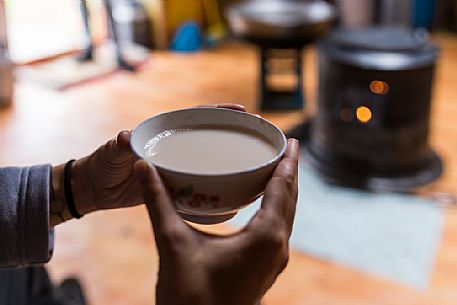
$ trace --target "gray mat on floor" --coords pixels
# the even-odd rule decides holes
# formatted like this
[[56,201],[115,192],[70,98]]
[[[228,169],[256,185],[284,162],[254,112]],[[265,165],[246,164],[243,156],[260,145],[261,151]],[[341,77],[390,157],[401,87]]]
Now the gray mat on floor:
[[[324,183],[309,166],[301,164],[299,178],[299,200],[293,234],[291,238],[291,246],[308,254],[354,268],[358,270],[418,288],[427,288],[434,265],[436,252],[440,242],[443,223],[442,211],[432,201],[407,195],[383,193],[377,194],[331,186]],[[241,211],[229,224],[240,226],[246,223],[259,207],[260,201]]]

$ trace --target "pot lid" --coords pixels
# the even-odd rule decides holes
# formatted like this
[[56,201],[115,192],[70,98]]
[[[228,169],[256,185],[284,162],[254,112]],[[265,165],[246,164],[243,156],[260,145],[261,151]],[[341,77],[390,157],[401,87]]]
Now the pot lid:
[[354,49],[362,51],[364,50],[369,51],[408,52],[418,51],[427,45],[428,37],[427,31],[423,29],[411,30],[405,28],[391,27],[367,27],[369,28],[346,29],[339,29],[334,31],[330,38],[330,42],[343,49]]
[[326,39],[320,44],[320,51],[321,55],[327,55],[339,62],[365,69],[384,70],[388,71],[401,70],[409,70],[416,69],[435,64],[439,52],[438,48],[428,41],[428,33],[424,30],[413,30],[405,28],[383,27],[370,27],[368,28],[337,29]]
[[334,11],[332,6],[323,1],[303,2],[299,2],[279,0],[272,0],[268,1],[253,1],[245,2],[231,6],[229,10],[232,14],[236,14],[247,20],[261,24],[280,27],[294,27],[303,26],[311,24],[325,23],[333,20],[335,16]]

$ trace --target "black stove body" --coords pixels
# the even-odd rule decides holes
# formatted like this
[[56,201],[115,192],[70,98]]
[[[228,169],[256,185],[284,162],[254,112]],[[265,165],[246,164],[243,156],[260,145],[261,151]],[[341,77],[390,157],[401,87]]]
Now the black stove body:
[[440,158],[434,153],[429,144],[429,134],[432,87],[435,65],[439,52],[437,48],[429,43],[426,32],[395,28],[376,27],[360,29],[337,29],[319,45],[319,86],[318,109],[312,125],[307,149],[311,162],[329,182],[350,186],[379,190],[403,191],[427,183],[440,176],[442,172],[442,164]]

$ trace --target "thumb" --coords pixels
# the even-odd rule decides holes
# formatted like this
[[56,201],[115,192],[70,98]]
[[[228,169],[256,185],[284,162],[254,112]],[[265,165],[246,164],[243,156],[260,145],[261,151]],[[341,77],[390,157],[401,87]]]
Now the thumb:
[[167,226],[175,226],[177,222],[182,222],[169,195],[163,182],[156,169],[143,160],[140,160],[134,163],[134,170],[143,191],[144,198],[155,233],[166,231]]
[[97,151],[97,152],[101,157],[104,163],[109,166],[118,166],[123,164],[127,162],[132,162],[133,155],[129,144],[131,135],[131,131],[122,131],[114,138],[110,140],[104,145],[101,146]]
[[116,151],[124,155],[130,155],[131,153],[130,144],[129,144],[131,136],[131,132],[126,130],[122,131],[117,135],[115,142],[116,142]]

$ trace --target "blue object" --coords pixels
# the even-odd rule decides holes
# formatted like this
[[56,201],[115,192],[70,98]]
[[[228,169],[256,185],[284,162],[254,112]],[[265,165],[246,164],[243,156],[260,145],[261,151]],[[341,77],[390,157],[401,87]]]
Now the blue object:
[[[389,193],[371,193],[327,185],[317,175],[310,166],[301,163],[299,171],[299,197],[293,233],[291,237],[291,246],[308,254],[351,267],[355,269],[421,289],[426,288],[429,283],[435,260],[435,255],[441,240],[443,217],[441,209],[435,205],[433,201],[413,196]],[[240,226],[245,225],[259,207],[260,201],[241,211],[229,224]]]
[[178,29],[172,41],[171,45],[171,49],[178,52],[195,52],[201,49],[202,45],[202,35],[201,30],[198,24],[192,21],[189,21],[182,24]]
[[418,28],[422,27],[425,28],[430,29],[433,23],[434,15],[435,14],[436,0],[412,0],[413,10],[413,27]]

